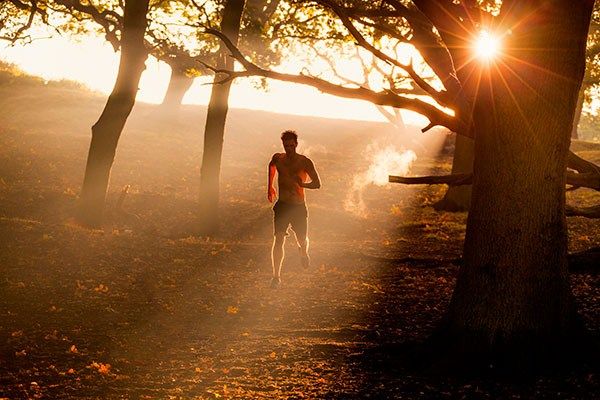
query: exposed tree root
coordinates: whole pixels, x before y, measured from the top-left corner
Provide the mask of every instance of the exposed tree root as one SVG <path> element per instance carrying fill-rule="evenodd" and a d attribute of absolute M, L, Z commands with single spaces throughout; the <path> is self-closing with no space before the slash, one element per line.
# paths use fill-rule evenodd
<path fill-rule="evenodd" d="M 580 216 L 588 218 L 600 218 L 600 205 L 590 206 L 592 207 L 580 208 L 573 206 L 567 205 L 565 210 L 567 216 Z"/>
<path fill-rule="evenodd" d="M 595 247 L 582 252 L 575 253 L 568 255 L 569 263 L 569 268 L 570 272 L 587 272 L 596 273 L 600 272 L 600 247 Z"/>

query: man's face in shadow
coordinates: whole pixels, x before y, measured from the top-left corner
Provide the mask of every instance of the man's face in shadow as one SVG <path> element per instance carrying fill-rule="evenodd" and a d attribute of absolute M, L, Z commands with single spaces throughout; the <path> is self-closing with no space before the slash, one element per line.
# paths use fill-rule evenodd
<path fill-rule="evenodd" d="M 282 141 L 285 152 L 287 155 L 291 155 L 296 153 L 296 149 L 298 144 L 296 140 L 294 139 L 285 139 Z"/>

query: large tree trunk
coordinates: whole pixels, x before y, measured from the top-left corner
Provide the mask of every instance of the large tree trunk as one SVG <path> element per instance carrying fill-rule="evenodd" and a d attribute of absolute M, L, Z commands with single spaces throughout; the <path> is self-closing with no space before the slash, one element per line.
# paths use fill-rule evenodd
<path fill-rule="evenodd" d="M 204 138 L 204 146 L 201 170 L 200 193 L 200 205 L 201 231 L 206 234 L 214 233 L 218 228 L 219 218 L 218 214 L 219 210 L 218 204 L 219 200 L 219 182 L 225 125 L 228 109 L 228 99 L 232 81 L 213 85 L 207 115 Z M 233 43 L 238 44 L 241 16 L 244 8 L 245 0 L 227 0 L 223 12 L 223 18 L 221 24 L 221 30 Z M 229 56 L 225 45 L 221 45 L 218 67 L 222 69 L 233 70 L 234 62 L 233 58 Z M 217 75 L 214 82 L 218 82 L 222 77 Z"/>
<path fill-rule="evenodd" d="M 78 218 L 85 225 L 96 227 L 101 225 L 103 218 L 105 199 L 107 191 L 110 173 L 114 158 L 118 141 L 126 121 L 134 105 L 140 78 L 145 66 L 147 54 L 144 44 L 144 36 L 147 24 L 148 0 L 129 0 L 125 2 L 123 31 L 121 42 L 121 52 L 119 69 L 115 85 L 111 94 L 99 119 L 92 127 L 92 136 L 80 198 Z"/>
<path fill-rule="evenodd" d="M 165 107 L 169 109 L 175 109 L 181 106 L 183 98 L 193 83 L 194 78 L 187 75 L 185 67 L 180 66 L 175 63 L 171 63 L 171 74 L 169 84 L 164 98 L 162 104 Z"/>
<path fill-rule="evenodd" d="M 495 65 L 481 65 L 482 80 L 475 104 L 474 120 L 476 133 L 473 190 L 465 240 L 464 259 L 447 317 L 446 337 L 456 342 L 457 348 L 472 355 L 485 356 L 514 363 L 517 356 L 524 363 L 565 349 L 576 322 L 567 269 L 567 235 L 565 219 L 565 172 L 572 124 L 585 64 L 585 45 L 593 1 L 547 1 L 523 0 L 512 2 L 505 0 L 499 19 L 510 24 L 511 34 L 505 36 L 504 55 Z"/>
<path fill-rule="evenodd" d="M 583 105 L 585 100 L 585 91 L 583 87 L 579 92 L 575 113 L 572 130 L 571 135 L 571 139 L 579 139 L 578 132 L 578 127 L 583 109 Z"/>

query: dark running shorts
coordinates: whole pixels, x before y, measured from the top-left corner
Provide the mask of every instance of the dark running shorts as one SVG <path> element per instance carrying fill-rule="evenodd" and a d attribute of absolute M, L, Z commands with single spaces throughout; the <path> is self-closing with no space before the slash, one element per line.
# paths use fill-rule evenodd
<path fill-rule="evenodd" d="M 305 203 L 298 204 L 281 202 L 282 201 L 277 201 L 273 207 L 274 215 L 274 235 L 287 235 L 288 226 L 290 225 L 298 238 L 305 238 L 307 234 L 307 222 L 308 212 Z"/>

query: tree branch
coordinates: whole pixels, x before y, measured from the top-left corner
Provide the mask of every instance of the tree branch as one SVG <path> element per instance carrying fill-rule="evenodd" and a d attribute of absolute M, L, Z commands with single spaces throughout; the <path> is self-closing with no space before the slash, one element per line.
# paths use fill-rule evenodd
<path fill-rule="evenodd" d="M 472 180 L 473 176 L 471 173 L 467 173 L 463 174 L 456 174 L 437 176 L 404 177 L 389 175 L 389 183 L 398 183 L 410 185 L 423 184 L 446 184 L 450 186 L 456 186 L 467 185 L 472 184 Z"/>
<path fill-rule="evenodd" d="M 38 0 L 29 0 L 28 4 L 18 0 L 9 0 L 10 3 L 19 10 L 29 13 L 26 22 L 14 31 L 14 33 L 0 37 L 1 40 L 5 40 L 13 44 L 20 40 L 31 40 L 30 36 L 23 36 L 23 33 L 29 29 L 33 25 L 36 15 L 40 15 L 42 20 L 46 21 L 47 17 L 46 11 L 38 6 Z M 0 28 L 4 27 L 0 22 Z"/>
<path fill-rule="evenodd" d="M 375 104 L 410 110 L 418 113 L 428 118 L 431 123 L 423 132 L 437 125 L 443 126 L 453 131 L 457 131 L 461 128 L 457 123 L 457 119 L 434 106 L 419 99 L 400 96 L 388 91 L 377 92 L 363 87 L 351 88 L 334 84 L 325 80 L 311 76 L 287 74 L 264 69 L 247 60 L 240 51 L 222 32 L 208 28 L 205 32 L 216 36 L 224 42 L 234 58 L 244 67 L 246 71 L 233 71 L 214 68 L 202 63 L 206 67 L 217 73 L 227 75 L 224 79 L 217 83 L 223 83 L 239 77 L 258 76 L 311 86 L 316 88 L 322 92 L 341 97 L 365 100 Z"/>
<path fill-rule="evenodd" d="M 415 82 L 421 88 L 438 103 L 443 106 L 454 108 L 455 106 L 448 96 L 446 91 L 438 91 L 435 89 L 420 76 L 416 72 L 411 64 L 406 65 L 391 57 L 380 50 L 367 41 L 354 25 L 348 16 L 341 7 L 334 3 L 326 0 L 320 0 L 320 3 L 325 5 L 331 9 L 340 19 L 343 24 L 360 46 L 364 48 L 378 58 L 405 71 Z"/>
<path fill-rule="evenodd" d="M 389 182 L 394 183 L 409 184 L 407 185 L 418 184 L 446 184 L 450 186 L 456 186 L 472 184 L 473 173 L 466 174 L 455 174 L 436 176 L 407 177 L 395 176 L 389 175 Z M 575 173 L 567 170 L 566 175 L 566 184 L 576 186 L 590 188 L 596 190 L 600 190 L 600 176 L 590 173 Z"/>
<path fill-rule="evenodd" d="M 575 170 L 581 173 L 594 173 L 600 175 L 600 167 L 580 157 L 573 152 L 569 151 L 567 162 L 568 168 Z"/>
<path fill-rule="evenodd" d="M 439 31 L 439 28 L 418 8 L 413 7 L 409 8 L 397 0 L 383 0 L 400 13 L 409 24 L 412 29 L 412 36 L 410 43 L 417 49 L 424 60 L 431 68 L 440 80 L 446 89 L 455 106 L 454 107 L 456 117 L 462 121 L 462 124 L 470 131 L 471 119 L 471 107 L 468 99 L 465 94 L 464 89 L 458 77 L 453 58 L 446 42 L 433 31 Z"/>
<path fill-rule="evenodd" d="M 460 21 L 458 17 L 452 10 L 455 6 L 451 0 L 413 0 L 413 2 L 420 11 L 434 24 L 447 46 L 452 47 L 460 45 L 464 38 L 469 36 L 472 29 L 468 29 L 465 25 L 466 21 Z"/>
<path fill-rule="evenodd" d="M 596 190 L 600 190 L 600 175 L 592 172 L 580 173 L 576 173 L 571 171 L 567 171 L 566 174 L 567 180 L 567 184 L 572 185 L 578 188 L 581 187 L 590 188 Z"/>
<path fill-rule="evenodd" d="M 567 167 L 578 172 L 567 171 L 567 178 L 573 186 L 572 190 L 578 189 L 580 187 L 585 187 L 600 190 L 600 166 L 595 165 L 595 164 L 580 157 L 573 152 L 569 151 L 567 162 Z"/>
<path fill-rule="evenodd" d="M 70 10 L 75 10 L 92 18 L 92 20 L 101 26 L 104 30 L 106 39 L 112 46 L 116 52 L 120 47 L 120 41 L 116 33 L 116 32 L 120 30 L 123 24 L 123 17 L 114 11 L 107 9 L 101 11 L 91 4 L 85 4 L 80 1 L 72 0 L 55 0 L 55 3 L 64 7 Z"/>

